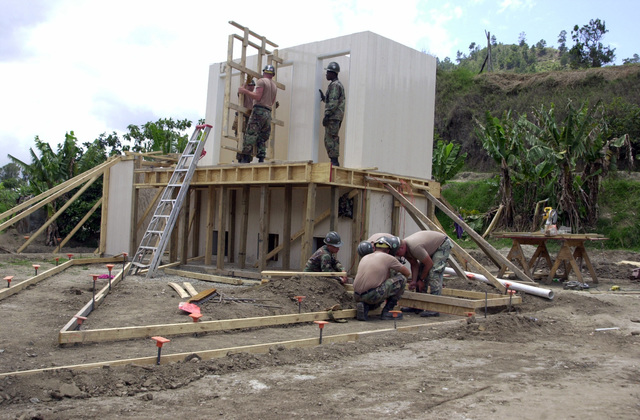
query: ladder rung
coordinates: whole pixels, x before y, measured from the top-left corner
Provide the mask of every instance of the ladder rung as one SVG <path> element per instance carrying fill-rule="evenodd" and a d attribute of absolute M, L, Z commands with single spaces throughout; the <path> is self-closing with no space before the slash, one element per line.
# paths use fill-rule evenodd
<path fill-rule="evenodd" d="M 169 184 L 166 186 L 171 187 L 180 187 L 183 185 L 181 184 Z"/>
<path fill-rule="evenodd" d="M 136 262 L 132 262 L 132 266 L 133 265 L 140 268 L 146 268 L 150 267 L 150 264 L 145 264 Z"/>
<path fill-rule="evenodd" d="M 140 247 L 139 245 L 139 249 L 141 249 L 156 250 L 157 248 L 158 247 L 145 246 L 141 245 Z"/>

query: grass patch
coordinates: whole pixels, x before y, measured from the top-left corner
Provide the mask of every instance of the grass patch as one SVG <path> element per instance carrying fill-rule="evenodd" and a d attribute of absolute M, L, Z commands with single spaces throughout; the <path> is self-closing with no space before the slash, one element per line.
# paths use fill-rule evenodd
<path fill-rule="evenodd" d="M 640 252 L 640 218 L 638 214 L 640 207 L 640 182 L 614 178 L 609 178 L 603 182 L 603 188 L 599 198 L 600 216 L 597 225 L 597 231 L 610 239 L 603 244 L 608 249 L 628 249 Z"/>

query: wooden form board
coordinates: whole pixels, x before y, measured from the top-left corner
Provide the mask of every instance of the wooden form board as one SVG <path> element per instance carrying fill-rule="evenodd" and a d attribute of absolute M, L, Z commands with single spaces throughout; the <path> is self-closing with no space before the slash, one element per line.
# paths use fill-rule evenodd
<path fill-rule="evenodd" d="M 200 273 L 193 272 L 184 270 L 180 270 L 168 268 L 165 268 L 164 271 L 166 274 L 177 275 L 183 277 L 192 278 L 204 281 L 214 282 L 237 285 L 248 284 L 256 284 L 260 283 L 259 281 L 243 279 L 231 277 L 226 277 L 215 275 Z"/>
<path fill-rule="evenodd" d="M 345 272 L 315 272 L 293 271 L 280 271 L 266 270 L 261 272 L 262 276 L 267 278 L 280 277 L 306 276 L 311 277 L 343 277 L 348 274 Z"/>
<path fill-rule="evenodd" d="M 149 337 L 158 335 L 163 336 L 170 336 L 219 331 L 226 331 L 240 329 L 266 327 L 304 323 L 323 320 L 329 320 L 328 312 L 322 311 L 308 313 L 246 318 L 223 320 L 192 322 L 190 319 L 184 323 L 167 324 L 100 329 L 73 331 L 60 331 L 58 338 L 59 344 L 78 343 L 89 343 L 115 341 Z M 332 314 L 335 319 L 349 319 L 355 317 L 355 309 L 347 309 L 349 310 L 333 311 Z"/>
<path fill-rule="evenodd" d="M 475 313 L 477 309 L 484 308 L 486 303 L 487 307 L 508 306 L 511 298 L 511 305 L 522 304 L 522 297 L 517 295 L 510 297 L 506 295 L 492 294 L 488 294 L 486 301 L 484 293 L 444 288 L 443 295 L 434 295 L 405 291 L 398 302 L 399 306 L 418 308 L 418 309 L 435 311 L 450 314 L 463 316 L 471 312 Z"/>
<path fill-rule="evenodd" d="M 185 299 L 190 297 L 190 294 L 185 291 L 181 286 L 174 282 L 169 282 L 168 285 L 169 286 L 177 292 L 180 298 Z"/>
<path fill-rule="evenodd" d="M 72 266 L 77 265 L 82 265 L 98 263 L 111 263 L 122 262 L 122 257 L 116 256 L 117 257 L 105 258 L 98 258 L 72 259 L 41 273 L 33 277 L 19 283 L 16 283 L 9 288 L 0 289 L 0 300 L 17 293 L 26 288 L 63 271 Z"/>

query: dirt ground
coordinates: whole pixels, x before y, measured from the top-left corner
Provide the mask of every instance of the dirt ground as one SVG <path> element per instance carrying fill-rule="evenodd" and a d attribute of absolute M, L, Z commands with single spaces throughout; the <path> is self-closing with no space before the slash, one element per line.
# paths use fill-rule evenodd
<path fill-rule="evenodd" d="M 429 319 L 407 314 L 397 327 L 412 325 L 421 326 L 409 331 L 393 330 L 393 321 L 370 320 L 328 324 L 323 331 L 326 336 L 352 332 L 383 331 L 364 335 L 354 342 L 293 349 L 274 344 L 267 354 L 241 353 L 206 361 L 194 356 L 170 364 L 113 366 L 79 371 L 68 369 L 25 375 L 0 375 L 0 419 L 77 419 L 101 416 L 128 418 L 222 418 L 226 419 L 335 418 L 467 419 L 520 418 L 638 419 L 640 410 L 640 284 L 628 279 L 632 266 L 618 261 L 639 261 L 637 253 L 594 250 L 589 252 L 600 282 L 583 291 L 563 290 L 561 282 L 547 286 L 556 292 L 553 300 L 524 294 L 522 303 L 508 312 L 505 306 L 477 315 L 471 322 L 451 314 Z M 155 343 L 149 338 L 59 347 L 58 332 L 92 297 L 92 274 L 107 274 L 104 264 L 73 267 L 0 301 L 0 373 L 4 373 L 157 355 Z M 301 277 L 278 280 L 255 286 L 233 286 L 165 275 L 149 280 L 141 276 L 129 276 L 117 285 L 81 328 L 89 329 L 192 322 L 177 306 L 183 300 L 166 283 L 189 281 L 198 292 L 215 286 L 224 297 L 255 299 L 250 302 L 210 301 L 202 305 L 203 321 L 296 313 L 299 305 L 294 296 L 304 295 L 301 312 L 321 311 L 339 302 L 344 309 L 354 307 L 351 296 L 335 281 Z M 183 353 L 316 337 L 319 329 L 313 323 L 169 337 L 162 354 Z M 0 254 L 1 276 L 14 275 L 14 285 L 34 275 L 33 263 L 41 264 L 40 272 L 56 265 L 51 253 Z M 445 279 L 445 287 L 493 292 L 488 285 L 465 279 Z M 93 256 L 85 250 L 78 250 L 74 258 Z M 100 279 L 98 289 L 108 280 Z"/>

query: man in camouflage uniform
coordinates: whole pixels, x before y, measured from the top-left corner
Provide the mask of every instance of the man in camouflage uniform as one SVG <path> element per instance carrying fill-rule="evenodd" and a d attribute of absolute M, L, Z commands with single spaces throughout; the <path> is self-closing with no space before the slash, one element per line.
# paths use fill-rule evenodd
<path fill-rule="evenodd" d="M 428 286 L 431 295 L 442 295 L 443 275 L 453 244 L 446 234 L 435 231 L 419 231 L 401 240 L 400 246 L 396 255 L 407 259 L 411 266 L 411 281 L 408 288 L 420 292 L 426 292 L 426 286 Z M 435 316 L 439 316 L 439 312 L 427 311 L 420 311 L 420 316 L 424 317 Z"/>
<path fill-rule="evenodd" d="M 266 143 L 270 136 L 271 128 L 272 107 L 276 101 L 277 86 L 272 79 L 275 74 L 275 69 L 273 65 L 266 65 L 263 70 L 263 77 L 256 82 L 255 90 L 251 91 L 244 87 L 237 88 L 239 93 L 249 97 L 253 100 L 253 106 L 244 137 L 243 146 L 242 150 L 236 157 L 239 163 L 250 163 L 253 158 L 253 148 L 257 148 L 256 156 L 259 162 L 263 162 L 266 155 Z"/>
<path fill-rule="evenodd" d="M 394 318 L 389 312 L 395 307 L 405 288 L 407 279 L 411 274 L 410 270 L 399 262 L 397 258 L 389 254 L 389 246 L 386 240 L 379 240 L 374 244 L 375 252 L 363 256 L 359 263 L 358 270 L 354 283 L 354 299 L 357 303 L 356 308 L 357 320 L 367 321 L 369 311 L 375 309 L 386 300 L 380 318 L 384 320 L 390 320 Z M 396 319 L 402 319 L 401 315 Z"/>
<path fill-rule="evenodd" d="M 324 98 L 325 104 L 324 116 L 322 123 L 325 128 L 325 133 L 324 142 L 327 153 L 333 165 L 339 166 L 339 132 L 345 112 L 345 91 L 343 86 L 338 79 L 338 74 L 341 70 L 337 62 L 330 62 L 326 69 L 326 79 L 330 81 Z"/>
<path fill-rule="evenodd" d="M 320 248 L 309 258 L 303 271 L 306 272 L 346 272 L 346 270 L 342 264 L 337 260 L 336 255 L 342 245 L 341 237 L 336 232 L 333 231 L 326 234 L 324 241 L 325 245 Z M 342 284 L 346 284 L 347 280 L 347 276 L 339 278 Z"/>

